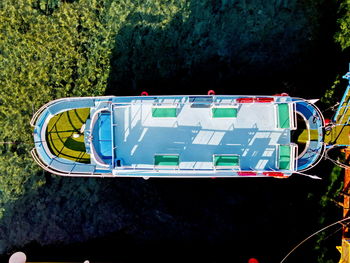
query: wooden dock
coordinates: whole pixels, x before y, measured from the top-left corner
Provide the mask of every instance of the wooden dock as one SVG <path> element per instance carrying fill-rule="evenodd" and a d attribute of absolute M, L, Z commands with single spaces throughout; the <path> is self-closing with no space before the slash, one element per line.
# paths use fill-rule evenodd
<path fill-rule="evenodd" d="M 337 248 L 341 254 L 341 257 L 339 263 L 350 263 L 350 237 L 349 228 L 347 224 L 343 224 L 342 240 L 342 244 L 341 246 L 337 246 Z M 343 198 L 343 217 L 344 219 L 350 216 L 350 170 L 348 167 L 345 171 L 344 176 Z M 350 147 L 348 147 L 345 151 L 346 160 L 349 160 L 350 156 Z"/>
<path fill-rule="evenodd" d="M 327 131 L 325 137 L 324 141 L 329 145 L 337 145 L 347 147 L 344 149 L 345 155 L 346 165 L 349 165 L 350 155 L 350 140 L 349 138 L 350 132 L 350 73 L 349 71 L 343 78 L 348 80 L 349 84 L 345 92 L 335 115 L 332 121 L 334 125 Z M 347 223 L 343 223 L 342 236 L 342 242 L 341 246 L 337 246 L 337 248 L 341 254 L 341 257 L 339 263 L 350 263 L 350 234 L 349 227 Z M 342 194 L 343 194 L 343 201 L 342 205 L 343 209 L 343 219 L 350 217 L 350 168 L 346 168 L 344 172 L 344 182 Z"/>

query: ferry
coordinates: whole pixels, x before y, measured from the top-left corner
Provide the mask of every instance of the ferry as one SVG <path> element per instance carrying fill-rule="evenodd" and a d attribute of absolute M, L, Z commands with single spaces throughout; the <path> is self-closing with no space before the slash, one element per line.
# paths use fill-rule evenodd
<path fill-rule="evenodd" d="M 295 173 L 301 173 L 315 166 L 322 158 L 325 152 L 324 135 L 324 117 L 313 100 L 292 97 L 287 94 L 277 94 L 273 96 L 216 95 L 208 93 L 208 95 L 156 96 L 135 96 L 119 97 L 115 96 L 62 98 L 49 102 L 41 107 L 33 116 L 31 124 L 34 128 L 33 134 L 35 146 L 31 152 L 34 159 L 43 169 L 51 173 L 63 176 L 102 177 L 140 177 L 146 179 L 153 177 L 175 178 L 258 177 L 269 177 L 286 178 Z"/>

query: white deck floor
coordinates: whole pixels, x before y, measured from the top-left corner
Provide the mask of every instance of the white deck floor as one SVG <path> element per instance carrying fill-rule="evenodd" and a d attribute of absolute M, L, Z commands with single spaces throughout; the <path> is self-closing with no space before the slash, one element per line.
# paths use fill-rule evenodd
<path fill-rule="evenodd" d="M 276 105 L 269 103 L 239 104 L 237 118 L 211 118 L 211 108 L 191 108 L 191 103 L 178 104 L 178 118 L 152 118 L 152 103 L 148 104 L 135 104 L 119 107 L 114 107 L 114 119 L 116 124 L 114 134 L 114 144 L 117 148 L 116 153 L 116 159 L 122 159 L 125 166 L 135 166 L 140 168 L 153 167 L 155 154 L 180 154 L 180 169 L 213 169 L 213 154 L 240 154 L 240 166 L 241 170 L 252 169 L 257 170 L 276 169 L 276 145 L 281 144 L 290 144 L 290 130 L 276 128 Z"/>

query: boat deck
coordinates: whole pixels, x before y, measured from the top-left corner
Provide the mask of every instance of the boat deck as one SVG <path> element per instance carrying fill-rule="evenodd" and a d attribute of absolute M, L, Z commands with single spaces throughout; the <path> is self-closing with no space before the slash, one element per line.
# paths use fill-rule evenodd
<path fill-rule="evenodd" d="M 155 166 L 155 155 L 178 155 L 179 163 L 177 169 L 214 169 L 214 155 L 237 155 L 239 159 L 239 169 L 246 170 L 276 170 L 278 145 L 290 145 L 290 129 L 277 128 L 277 103 L 245 103 L 234 105 L 229 102 L 221 102 L 219 107 L 223 111 L 227 110 L 230 116 L 212 117 L 215 113 L 211 105 L 195 105 L 188 102 L 176 101 L 162 101 L 159 108 L 176 109 L 176 116 L 169 116 L 175 112 L 170 110 L 162 116 L 154 112 L 154 108 L 158 107 L 155 103 L 132 103 L 124 105 L 114 104 L 112 108 L 113 130 L 114 159 L 121 159 L 124 167 L 151 168 Z"/>
<path fill-rule="evenodd" d="M 31 123 L 34 127 L 34 135 L 35 147 L 31 153 L 36 162 L 45 170 L 62 176 L 127 176 L 148 178 L 154 176 L 177 177 L 214 177 L 251 176 L 286 177 L 297 171 L 303 171 L 318 163 L 324 151 L 323 142 L 323 132 L 324 121 L 322 115 L 313 102 L 287 96 L 233 96 L 229 95 L 215 96 L 186 95 L 177 96 L 117 97 L 113 96 L 80 98 L 62 98 L 43 105 L 32 118 Z M 83 163 L 78 160 L 72 160 L 55 155 L 50 149 L 46 140 L 50 138 L 47 129 L 51 119 L 65 111 L 90 108 L 89 117 L 81 127 L 75 127 L 73 135 L 84 136 L 85 152 L 90 155 L 90 162 Z M 308 136 L 304 148 L 299 153 L 298 146 L 292 140 L 291 131 L 297 129 L 296 115 L 301 116 L 307 128 L 315 132 L 313 137 Z"/>

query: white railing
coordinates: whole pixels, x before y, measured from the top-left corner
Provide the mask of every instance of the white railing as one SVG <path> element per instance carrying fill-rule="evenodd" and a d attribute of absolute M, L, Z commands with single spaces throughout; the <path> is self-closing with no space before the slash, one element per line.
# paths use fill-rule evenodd
<path fill-rule="evenodd" d="M 62 101 L 82 100 L 89 99 L 101 99 L 111 97 L 116 97 L 114 96 L 89 96 L 85 97 L 68 97 L 56 99 L 49 102 L 40 107 L 34 114 L 30 122 L 31 126 L 35 126 L 35 123 L 40 114 L 47 108 L 52 105 Z"/>
<path fill-rule="evenodd" d="M 91 156 L 95 161 L 98 165 L 105 167 L 109 167 L 109 164 L 107 164 L 101 159 L 99 155 L 95 149 L 93 141 L 92 132 L 96 122 L 99 116 L 98 116 L 100 112 L 104 111 L 108 111 L 108 108 L 103 108 L 98 110 L 91 116 L 90 129 L 91 135 L 88 139 L 89 143 L 90 141 Z"/>
<path fill-rule="evenodd" d="M 46 165 L 39 157 L 35 148 L 33 148 L 30 152 L 33 158 L 41 168 L 48 172 L 61 176 L 82 177 L 116 177 L 111 173 L 95 173 L 95 169 L 92 173 L 87 173 L 71 172 L 74 168 L 74 166 L 70 172 L 61 171 L 54 169 L 52 169 L 50 165 Z M 73 163 L 72 166 L 74 165 Z"/>

